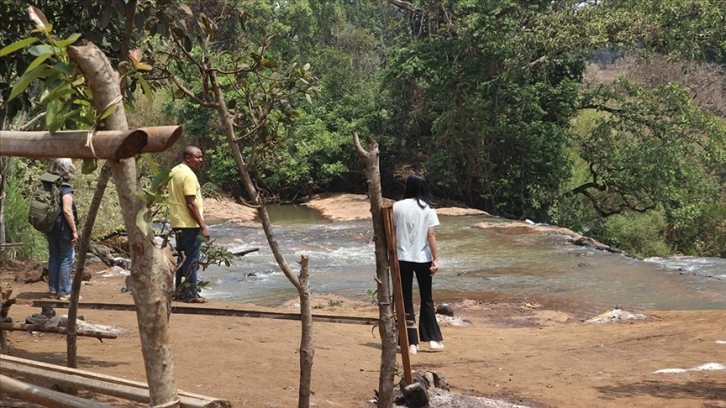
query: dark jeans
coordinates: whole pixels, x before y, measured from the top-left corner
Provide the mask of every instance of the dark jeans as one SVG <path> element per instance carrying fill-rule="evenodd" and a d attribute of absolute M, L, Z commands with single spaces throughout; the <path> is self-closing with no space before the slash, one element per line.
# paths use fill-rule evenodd
<path fill-rule="evenodd" d="M 176 290 L 177 299 L 182 300 L 189 300 L 198 297 L 198 289 L 197 284 L 198 280 L 197 273 L 199 266 L 197 262 L 200 258 L 201 254 L 201 240 L 199 239 L 201 230 L 198 228 L 182 228 L 175 231 L 176 243 L 176 248 L 178 256 L 177 261 L 177 267 L 183 258 L 184 260 L 180 267 L 176 270 Z"/>
<path fill-rule="evenodd" d="M 431 262 L 423 263 L 418 263 L 403 261 L 399 261 L 399 265 L 401 277 L 403 294 L 404 306 L 408 330 L 409 344 L 416 345 L 419 343 L 419 336 L 421 341 L 442 341 L 443 339 L 435 314 L 435 308 L 432 293 L 432 279 L 430 271 Z M 414 311 L 412 290 L 414 273 L 419 287 L 420 301 L 418 334 L 417 336 L 415 325 L 416 320 Z"/>

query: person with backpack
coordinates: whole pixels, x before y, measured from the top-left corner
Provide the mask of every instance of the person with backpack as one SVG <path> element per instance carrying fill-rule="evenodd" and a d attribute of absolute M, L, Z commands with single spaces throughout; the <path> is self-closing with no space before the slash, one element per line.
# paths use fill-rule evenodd
<path fill-rule="evenodd" d="M 61 177 L 62 183 L 59 190 L 60 200 L 59 205 L 60 209 L 50 232 L 46 233 L 49 254 L 48 267 L 48 279 L 49 297 L 66 301 L 70 299 L 71 287 L 71 271 L 74 259 L 74 245 L 78 242 L 77 211 L 72 188 L 68 182 L 75 176 L 76 170 L 71 159 L 67 158 L 58 158 L 51 164 L 50 173 Z"/>

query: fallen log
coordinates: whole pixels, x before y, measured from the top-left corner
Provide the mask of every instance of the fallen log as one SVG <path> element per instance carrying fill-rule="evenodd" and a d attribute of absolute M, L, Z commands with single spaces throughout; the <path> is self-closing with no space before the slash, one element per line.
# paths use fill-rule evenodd
<path fill-rule="evenodd" d="M 0 330 L 15 331 L 32 331 L 53 333 L 62 334 L 66 334 L 66 328 L 64 327 L 43 325 L 39 324 L 13 323 L 8 323 L 4 322 L 0 324 Z M 100 339 L 115 339 L 117 338 L 116 334 L 101 331 L 78 328 L 76 334 L 80 336 L 94 337 Z"/>
<path fill-rule="evenodd" d="M 150 402 L 147 384 L 106 375 L 55 365 L 0 354 L 0 361 L 4 374 L 41 379 L 53 382 L 64 387 L 76 389 L 81 389 L 118 398 L 145 403 Z M 180 408 L 226 408 L 231 407 L 229 401 L 178 390 Z M 87 404 L 81 407 L 94 407 L 96 406 Z M 5 393 L 4 383 L 0 392 Z"/>

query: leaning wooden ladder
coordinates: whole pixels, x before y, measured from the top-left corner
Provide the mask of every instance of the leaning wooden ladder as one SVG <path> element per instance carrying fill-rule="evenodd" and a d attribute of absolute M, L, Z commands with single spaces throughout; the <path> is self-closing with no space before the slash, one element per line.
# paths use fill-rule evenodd
<path fill-rule="evenodd" d="M 404 307 L 402 287 L 397 255 L 397 246 L 395 226 L 393 219 L 393 210 L 391 205 L 386 205 L 382 209 L 390 268 L 393 287 L 394 308 L 401 352 L 405 383 L 409 385 L 413 383 L 409 351 L 409 340 Z"/>

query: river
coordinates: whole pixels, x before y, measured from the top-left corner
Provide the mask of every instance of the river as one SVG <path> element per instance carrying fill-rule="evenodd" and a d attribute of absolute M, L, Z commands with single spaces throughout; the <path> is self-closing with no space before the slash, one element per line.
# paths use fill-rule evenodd
<path fill-rule="evenodd" d="M 599 313 L 619 305 L 626 310 L 685 310 L 726 309 L 726 259 L 680 257 L 642 260 L 569 243 L 567 236 L 560 234 L 529 234 L 473 227 L 480 222 L 507 222 L 497 217 L 478 216 L 440 216 L 441 225 L 437 229 L 440 258 L 440 271 L 434 279 L 434 300 L 452 302 L 463 299 L 530 302 L 588 314 Z M 300 255 L 308 254 L 311 287 L 313 292 L 334 294 L 356 299 L 368 300 L 375 289 L 375 263 L 371 221 L 331 222 L 304 206 L 272 206 L 269 210 L 277 239 L 288 263 L 298 272 Z M 260 250 L 238 258 L 232 267 L 211 266 L 200 274 L 200 279 L 210 282 L 210 288 L 202 293 L 207 298 L 272 306 L 297 297 L 297 293 L 278 267 L 268 247 L 262 229 L 221 223 L 210 228 L 216 243 L 235 251 L 256 248 Z"/>

